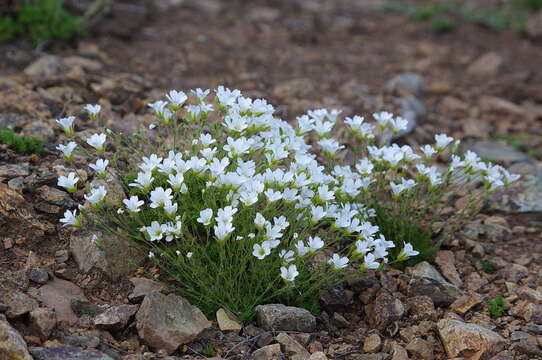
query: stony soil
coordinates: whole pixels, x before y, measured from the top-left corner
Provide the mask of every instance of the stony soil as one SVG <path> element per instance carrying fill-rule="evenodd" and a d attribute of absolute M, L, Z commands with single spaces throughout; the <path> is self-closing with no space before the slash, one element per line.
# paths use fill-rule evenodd
<path fill-rule="evenodd" d="M 31 51 L 22 43 L 0 46 L 0 126 L 47 139 L 47 153 L 25 157 L 0 146 L 0 359 L 36 359 L 168 359 L 208 357 L 270 359 L 288 358 L 335 359 L 542 359 L 542 169 L 540 165 L 542 136 L 542 39 L 525 39 L 510 33 L 497 33 L 466 23 L 453 33 L 439 36 L 428 33 L 423 25 L 410 23 L 402 17 L 379 12 L 379 0 L 227 1 L 189 0 L 163 10 L 150 10 L 138 5 L 115 7 L 113 16 L 96 28 L 96 35 L 69 45 L 53 44 L 44 51 Z M 390 270 L 351 280 L 321 299 L 323 312 L 315 319 L 297 309 L 261 309 L 257 322 L 240 327 L 222 314 L 210 325 L 196 309 L 174 295 L 147 294 L 152 290 L 168 293 L 163 284 L 142 279 L 148 269 L 125 266 L 124 253 L 100 251 L 90 244 L 91 233 L 74 234 L 57 223 L 62 213 L 82 197 L 80 193 L 71 196 L 56 187 L 56 177 L 66 171 L 53 148 L 63 138 L 53 120 L 64 115 L 81 115 L 81 104 L 99 102 L 106 110 L 109 127 L 127 132 L 151 120 L 144 105 L 171 88 L 212 87 L 221 84 L 242 89 L 249 96 L 269 98 L 283 117 L 291 118 L 315 107 L 339 107 L 349 116 L 384 109 L 408 114 L 417 121 L 414 131 L 400 140 L 415 145 L 429 140 L 436 132 L 446 132 L 463 139 L 464 145 L 524 175 L 522 182 L 506 193 L 497 195 L 478 216 L 441 248 L 433 265 L 423 263 L 404 271 Z M 153 314 L 170 311 L 188 322 L 180 339 Z M 487 302 L 502 294 L 508 311 L 501 318 L 490 317 Z M 92 127 L 82 115 L 76 126 L 79 132 Z M 519 141 L 514 147 L 497 140 L 505 135 Z M 84 160 L 76 160 L 76 168 L 85 168 Z"/>

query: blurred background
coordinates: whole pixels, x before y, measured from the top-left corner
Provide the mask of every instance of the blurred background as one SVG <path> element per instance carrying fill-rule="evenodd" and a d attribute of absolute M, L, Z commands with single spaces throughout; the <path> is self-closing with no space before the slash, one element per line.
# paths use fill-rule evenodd
<path fill-rule="evenodd" d="M 209 88 L 222 84 L 243 90 L 248 96 L 268 98 L 279 109 L 279 114 L 292 119 L 309 109 L 322 107 L 343 109 L 345 115 L 370 113 L 377 110 L 391 110 L 408 116 L 417 123 L 408 142 L 427 141 L 436 132 L 447 131 L 457 137 L 479 140 L 499 140 L 540 160 L 542 105 L 542 0 L 429 0 L 407 1 L 380 0 L 135 0 L 0 0 L 0 91 L 0 126 L 44 138 L 52 136 L 53 132 L 47 120 L 78 111 L 80 104 L 98 102 L 110 111 L 111 126 L 129 131 L 146 120 L 145 103 L 158 97 L 167 89 Z"/>

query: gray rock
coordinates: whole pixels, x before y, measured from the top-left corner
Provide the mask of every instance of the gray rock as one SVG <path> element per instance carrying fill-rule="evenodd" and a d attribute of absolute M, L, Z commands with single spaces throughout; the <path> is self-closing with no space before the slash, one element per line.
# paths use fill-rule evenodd
<path fill-rule="evenodd" d="M 468 354 L 468 357 L 474 359 L 485 358 L 502 350 L 506 342 L 500 335 L 493 331 L 472 323 L 465 323 L 459 320 L 447 319 L 442 319 L 437 324 L 439 335 L 449 358 L 453 358 Z"/>
<path fill-rule="evenodd" d="M 505 165 L 510 165 L 516 163 L 532 161 L 532 158 L 526 154 L 503 142 L 499 141 L 484 140 L 472 143 L 470 146 L 467 146 L 468 149 L 474 152 L 483 158 L 495 162 L 501 163 Z"/>
<path fill-rule="evenodd" d="M 128 298 L 131 302 L 136 303 L 142 301 L 144 297 L 154 291 L 163 292 L 167 290 L 167 286 L 165 284 L 146 278 L 134 277 L 129 279 L 132 284 L 134 285 L 134 289 L 132 291 L 128 296 Z"/>
<path fill-rule="evenodd" d="M 116 306 L 110 308 L 94 318 L 94 323 L 97 327 L 109 330 L 119 331 L 125 328 L 128 324 L 132 316 L 136 313 L 138 309 L 138 305 L 122 305 Z"/>
<path fill-rule="evenodd" d="M 427 340 L 425 340 L 419 337 L 415 337 L 406 347 L 406 349 L 409 354 L 412 354 L 414 359 L 433 360 L 434 358 L 433 349 L 433 345 Z"/>
<path fill-rule="evenodd" d="M 453 252 L 448 250 L 440 250 L 436 256 L 435 261 L 446 278 L 448 280 L 453 284 L 457 286 L 461 286 L 463 282 L 460 277 L 455 266 L 455 257 Z"/>
<path fill-rule="evenodd" d="M 529 274 L 529 270 L 524 266 L 517 264 L 513 264 L 510 266 L 505 267 L 501 271 L 503 276 L 506 280 L 514 283 L 518 283 L 521 279 L 525 277 Z"/>
<path fill-rule="evenodd" d="M 454 302 L 458 298 L 463 294 L 458 287 L 446 281 L 433 266 L 426 262 L 421 262 L 415 266 L 407 269 L 407 273 L 411 274 L 414 278 L 409 282 L 409 286 L 408 290 L 409 296 L 414 296 L 425 295 L 431 298 L 436 306 L 448 306 Z"/>
<path fill-rule="evenodd" d="M 0 319 L 0 358 L 7 360 L 33 360 L 29 353 L 25 342 L 22 336 L 6 321 Z"/>
<path fill-rule="evenodd" d="M 56 314 L 53 309 L 45 308 L 38 308 L 30 312 L 31 325 L 33 329 L 37 332 L 42 340 L 43 341 L 47 340 L 51 334 L 57 323 L 57 319 Z"/>
<path fill-rule="evenodd" d="M 534 164 L 525 162 L 521 163 L 516 163 L 508 168 L 511 173 L 519 174 L 522 177 L 508 188 L 504 189 L 500 189 L 493 194 L 489 203 L 490 210 L 497 210 L 511 213 L 542 212 L 542 169 Z"/>
<path fill-rule="evenodd" d="M 282 359 L 282 354 L 280 346 L 280 344 L 274 344 L 270 345 L 264 346 L 259 349 L 255 351 L 251 354 L 251 359 L 254 360 L 275 360 Z"/>
<path fill-rule="evenodd" d="M 282 352 L 286 355 L 288 359 L 306 360 L 310 358 L 310 353 L 298 342 L 290 336 L 283 332 L 280 332 L 276 338 L 277 342 L 280 344 Z"/>
<path fill-rule="evenodd" d="M 77 317 L 73 311 L 71 305 L 72 300 L 76 299 L 81 300 L 86 300 L 82 289 L 81 289 L 76 285 L 68 281 L 56 278 L 55 278 L 51 281 L 50 281 L 39 289 L 40 301 L 47 307 L 54 309 L 57 315 L 58 320 L 70 323 L 74 323 L 77 321 Z"/>
<path fill-rule="evenodd" d="M 49 275 L 47 271 L 47 270 L 40 268 L 35 268 L 28 270 L 26 274 L 29 280 L 30 280 L 38 284 L 46 284 L 49 279 Z"/>
<path fill-rule="evenodd" d="M 68 359 L 73 360 L 113 360 L 113 358 L 101 352 L 94 350 L 85 350 L 67 345 L 62 344 L 49 348 L 37 347 L 30 350 L 35 359 L 36 360 L 64 360 Z"/>
<path fill-rule="evenodd" d="M 29 164 L 27 163 L 23 163 L 19 164 L 11 164 L 1 165 L 0 168 L 0 178 L 5 178 L 10 179 L 18 177 L 24 177 L 29 175 Z"/>
<path fill-rule="evenodd" d="M 467 69 L 468 73 L 473 75 L 487 77 L 496 75 L 500 69 L 504 61 L 504 59 L 499 55 L 493 52 L 485 54 L 481 56 L 472 63 L 471 63 Z"/>
<path fill-rule="evenodd" d="M 414 73 L 410 73 L 406 72 L 398 75 L 389 80 L 386 85 L 386 88 L 391 91 L 404 95 L 404 94 L 417 96 L 423 91 L 425 84 L 425 80 L 421 75 Z"/>
<path fill-rule="evenodd" d="M 378 329 L 383 330 L 388 326 L 394 322 L 397 321 L 403 317 L 406 311 L 404 304 L 397 298 L 385 290 L 382 290 L 377 293 L 373 303 L 365 306 L 365 313 L 371 325 Z"/>
<path fill-rule="evenodd" d="M 51 55 L 46 55 L 41 57 L 37 60 L 24 69 L 24 73 L 29 76 L 49 78 L 59 74 L 63 66 L 61 58 L 57 56 Z"/>
<path fill-rule="evenodd" d="M 86 334 L 82 335 L 69 335 L 64 338 L 64 342 L 69 345 L 76 347 L 94 348 L 98 347 L 100 343 L 100 339 L 98 336 L 91 334 Z"/>
<path fill-rule="evenodd" d="M 147 344 L 154 348 L 163 350 L 169 354 L 173 353 L 180 345 L 188 343 L 194 340 L 204 329 L 209 328 L 211 324 L 197 307 L 193 306 L 185 299 L 179 296 L 173 294 L 165 295 L 158 292 L 153 292 L 145 297 L 136 316 L 138 334 Z"/>
<path fill-rule="evenodd" d="M 286 306 L 282 304 L 268 304 L 266 305 L 260 305 L 256 307 L 256 311 L 257 321 L 260 327 L 264 328 L 265 330 L 286 331 L 313 332 L 316 327 L 316 318 L 308 311 L 304 309 L 294 307 Z"/>
<path fill-rule="evenodd" d="M 8 308 L 5 312 L 7 318 L 15 318 L 26 314 L 30 312 L 38 307 L 38 302 L 34 299 L 23 293 L 15 290 L 10 290 L 0 298 L 0 299 Z"/>
<path fill-rule="evenodd" d="M 72 299 L 70 303 L 72 311 L 79 317 L 86 315 L 93 317 L 97 316 L 105 312 L 104 308 L 98 305 L 82 299 Z"/>

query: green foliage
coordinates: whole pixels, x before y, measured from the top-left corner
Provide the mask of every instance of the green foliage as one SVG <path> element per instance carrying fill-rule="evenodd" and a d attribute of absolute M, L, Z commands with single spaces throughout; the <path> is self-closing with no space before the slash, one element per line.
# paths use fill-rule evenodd
<path fill-rule="evenodd" d="M 515 0 L 515 4 L 516 6 L 525 8 L 531 11 L 538 11 L 542 10 L 542 0 Z"/>
<path fill-rule="evenodd" d="M 498 295 L 493 299 L 488 301 L 488 311 L 491 316 L 495 318 L 503 317 L 508 309 L 505 304 L 504 298 L 502 295 Z"/>
<path fill-rule="evenodd" d="M 456 29 L 456 22 L 452 19 L 448 17 L 440 17 L 432 20 L 429 25 L 429 30 L 434 33 L 438 34 L 442 34 L 450 32 Z"/>
<path fill-rule="evenodd" d="M 464 18 L 472 22 L 477 23 L 493 30 L 501 31 L 510 29 L 519 33 L 523 32 L 525 28 L 525 15 L 509 7 L 493 7 L 484 9 L 471 12 L 465 11 L 463 14 Z"/>
<path fill-rule="evenodd" d="M 24 154 L 42 153 L 44 149 L 43 146 L 43 140 L 32 136 L 25 137 L 21 137 L 17 135 L 12 131 L 7 129 L 2 129 L 0 132 L 0 143 L 6 144 L 13 150 L 19 153 Z"/>
<path fill-rule="evenodd" d="M 71 39 L 75 36 L 83 33 L 84 27 L 81 18 L 70 14 L 63 6 L 62 0 L 40 0 L 37 2 L 31 2 L 25 3 L 17 13 L 13 15 L 4 15 L 0 17 L 0 42 L 10 41 L 19 35 L 27 35 L 30 39 L 31 44 L 35 47 L 54 39 L 66 41 Z"/>
<path fill-rule="evenodd" d="M 488 260 L 483 260 L 485 261 L 481 261 L 481 265 L 484 272 L 488 274 L 492 274 L 496 272 L 497 270 L 497 265 L 492 262 Z"/>

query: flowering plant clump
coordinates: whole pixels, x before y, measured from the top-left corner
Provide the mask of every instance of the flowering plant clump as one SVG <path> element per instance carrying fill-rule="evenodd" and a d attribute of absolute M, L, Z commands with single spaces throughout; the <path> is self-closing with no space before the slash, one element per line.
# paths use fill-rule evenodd
<path fill-rule="evenodd" d="M 179 283 L 180 290 L 208 314 L 222 307 L 244 320 L 250 318 L 256 305 L 269 302 L 282 302 L 315 310 L 321 293 L 350 273 L 379 269 L 388 264 L 406 261 L 425 250 L 408 241 L 411 237 L 394 218 L 403 216 L 407 224 L 422 226 L 436 221 L 431 217 L 448 204 L 454 187 L 481 175 L 486 194 L 517 179 L 500 166 L 483 163 L 473 152 L 461 157 L 455 154 L 456 142 L 446 135 L 436 135 L 434 144 L 417 149 L 404 145 L 378 143 L 380 135 L 399 132 L 406 128 L 406 120 L 386 112 L 374 114 L 375 124 L 357 116 L 343 120 L 350 132 L 348 140 L 357 139 L 359 144 L 349 149 L 331 135 L 339 122 L 340 110 L 315 110 L 297 118 L 296 124 L 292 125 L 274 116 L 274 108 L 264 100 L 243 97 L 240 91 L 219 87 L 211 98 L 210 90 L 193 89 L 190 94 L 173 90 L 162 100 L 149 105 L 157 121 L 129 138 L 107 130 L 93 135 L 78 145 L 73 140 L 57 147 L 67 161 L 72 161 L 72 152 L 79 149 L 96 156 L 90 165 L 96 176 L 108 180 L 120 178 L 125 194 L 121 199 L 113 199 L 106 186 L 89 189 L 79 213 L 67 210 L 61 222 L 78 227 L 93 225 L 133 240 L 136 245 L 145 248 L 151 260 Z M 76 192 L 78 179 L 74 172 L 59 178 L 59 185 Z M 430 164 L 448 155 L 452 163 L 443 169 Z M 73 121 L 58 121 L 70 137 L 73 133 Z M 343 160 L 346 150 L 359 156 L 352 164 Z M 99 116 L 99 107 L 87 106 L 94 120 Z"/>

